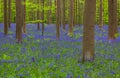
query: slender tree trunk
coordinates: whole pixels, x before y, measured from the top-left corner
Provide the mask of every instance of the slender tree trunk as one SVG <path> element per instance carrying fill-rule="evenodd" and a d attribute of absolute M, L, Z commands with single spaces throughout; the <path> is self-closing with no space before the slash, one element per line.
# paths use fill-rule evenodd
<path fill-rule="evenodd" d="M 118 24 L 117 17 L 117 0 L 108 0 L 108 4 L 109 16 L 109 22 L 108 35 L 108 39 L 113 40 L 116 38 L 115 35 L 117 32 L 118 34 L 118 27 L 117 22 Z"/>
<path fill-rule="evenodd" d="M 49 14 L 48 23 L 49 24 L 51 24 L 52 20 L 51 18 L 52 16 L 51 10 L 52 2 L 53 1 L 49 0 L 49 6 L 50 8 L 48 14 Z"/>
<path fill-rule="evenodd" d="M 118 25 L 120 25 L 120 0 L 118 0 Z"/>
<path fill-rule="evenodd" d="M 23 17 L 22 13 L 23 15 L 22 10 L 22 0 L 16 0 L 16 38 L 18 43 L 21 43 L 22 41 L 22 29 L 23 25 L 22 27 L 23 23 L 23 20 L 22 15 Z"/>
<path fill-rule="evenodd" d="M 74 19 L 74 0 L 70 0 L 70 8 L 69 6 L 70 10 L 70 17 L 69 15 L 70 19 L 69 26 L 69 31 L 68 35 L 71 36 L 73 35 L 73 31 Z"/>
<path fill-rule="evenodd" d="M 24 16 L 23 21 L 23 33 L 26 33 L 26 0 L 23 0 L 24 3 L 23 8 L 23 18 Z"/>
<path fill-rule="evenodd" d="M 65 13 L 65 4 L 66 0 L 62 0 L 63 4 L 62 2 L 63 5 L 63 9 L 62 7 L 63 11 L 63 15 L 62 19 L 63 25 L 63 30 L 66 30 L 65 25 L 65 16 L 66 18 Z"/>
<path fill-rule="evenodd" d="M 7 0 L 4 0 L 4 34 L 7 35 L 8 33 L 8 27 L 7 14 Z"/>
<path fill-rule="evenodd" d="M 37 20 L 40 20 L 40 9 L 39 11 L 40 2 L 41 1 L 37 0 L 38 5 L 37 16 Z M 38 22 L 37 25 L 37 30 L 40 30 L 40 22 Z"/>
<path fill-rule="evenodd" d="M 42 24 L 42 37 L 44 34 L 44 0 L 42 0 L 42 8 L 43 6 L 42 15 L 42 21 L 43 19 Z"/>
<path fill-rule="evenodd" d="M 60 3 L 59 5 L 60 1 L 61 0 L 56 0 L 56 4 L 57 8 L 56 11 L 56 34 L 58 40 L 60 37 Z"/>
<path fill-rule="evenodd" d="M 81 11 L 81 5 L 79 0 L 78 1 L 78 23 L 80 27 L 81 19 L 81 14 L 82 16 Z"/>
<path fill-rule="evenodd" d="M 83 62 L 86 61 L 93 61 L 94 57 L 94 29 L 95 21 L 96 7 L 96 0 L 85 0 L 85 6 L 84 10 L 85 8 L 84 13 L 84 22 L 83 37 Z"/>
<path fill-rule="evenodd" d="M 62 17 L 61 19 L 62 15 L 61 12 L 62 14 L 61 9 L 61 0 L 59 2 L 59 8 L 60 6 L 59 12 L 60 16 L 59 17 L 60 21 L 59 19 L 60 24 L 60 28 L 62 24 Z"/>
<path fill-rule="evenodd" d="M 11 0 L 8 0 L 8 26 L 10 29 L 11 25 Z"/>
<path fill-rule="evenodd" d="M 103 0 L 100 0 L 100 7 L 99 11 L 100 9 L 99 14 L 99 27 L 102 28 L 103 26 Z"/>

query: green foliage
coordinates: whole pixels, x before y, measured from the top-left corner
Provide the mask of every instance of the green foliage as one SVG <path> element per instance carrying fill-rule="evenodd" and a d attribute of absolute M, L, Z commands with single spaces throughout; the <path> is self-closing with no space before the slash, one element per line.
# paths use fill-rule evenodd
<path fill-rule="evenodd" d="M 115 36 L 116 38 L 120 36 L 120 33 L 116 33 Z"/>
<path fill-rule="evenodd" d="M 52 1 L 52 6 L 50 6 L 52 7 L 48 6 L 48 2 L 49 1 L 45 0 L 44 4 L 44 8 L 43 9 L 42 3 L 39 4 L 35 1 L 31 2 L 28 0 L 26 0 L 26 3 L 23 3 L 23 5 L 26 4 L 26 13 L 27 11 L 26 15 L 27 13 L 26 17 L 28 17 L 26 19 L 27 23 L 33 23 L 42 22 L 44 21 L 34 19 L 33 21 L 31 18 L 37 18 L 37 15 L 35 15 L 37 11 L 40 11 L 40 13 L 44 10 L 45 11 L 44 15 L 45 14 L 44 20 L 45 18 L 44 22 L 46 22 L 47 16 L 48 11 L 51 10 L 52 12 L 52 16 L 51 14 L 52 18 L 52 21 L 56 22 L 55 21 L 55 16 L 56 18 L 55 14 L 56 10 L 55 12 L 56 7 L 54 3 L 54 1 Z M 107 24 L 108 24 L 108 0 L 104 0 L 103 4 L 104 12 L 103 17 L 104 15 L 104 23 Z M 16 6 L 14 1 L 12 1 L 11 6 L 12 4 L 11 10 L 12 8 L 12 14 L 11 17 L 12 15 L 11 20 L 13 22 L 15 22 L 16 12 Z M 3 17 L 4 13 L 3 12 L 4 6 L 3 5 L 3 1 L 1 1 L 0 10 L 0 22 L 3 22 Z M 100 5 L 99 0 L 97 0 L 97 2 L 96 7 L 97 5 L 96 10 L 96 23 L 98 23 L 99 15 L 99 3 Z M 84 10 L 84 6 L 83 8 L 84 4 L 84 1 L 86 0 L 81 0 L 80 2 L 81 4 L 80 11 L 81 9 L 80 16 L 84 16 L 83 15 L 82 11 Z M 66 19 L 64 19 L 68 21 L 69 17 L 69 11 L 68 13 L 69 9 L 68 10 L 67 8 L 65 13 L 66 15 Z M 80 23 L 82 23 L 83 20 L 82 17 L 81 17 L 80 21 L 81 19 Z M 34 17 L 29 14 L 33 14 L 34 12 Z M 68 3 L 66 4 L 67 6 L 66 8 L 68 7 Z M 119 15 L 118 16 L 119 18 Z"/>

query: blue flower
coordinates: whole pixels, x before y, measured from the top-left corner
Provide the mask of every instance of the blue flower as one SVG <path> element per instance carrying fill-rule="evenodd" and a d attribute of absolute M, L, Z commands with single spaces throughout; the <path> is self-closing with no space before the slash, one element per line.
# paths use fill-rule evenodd
<path fill-rule="evenodd" d="M 32 62 L 35 62 L 35 58 L 33 56 L 32 58 Z"/>

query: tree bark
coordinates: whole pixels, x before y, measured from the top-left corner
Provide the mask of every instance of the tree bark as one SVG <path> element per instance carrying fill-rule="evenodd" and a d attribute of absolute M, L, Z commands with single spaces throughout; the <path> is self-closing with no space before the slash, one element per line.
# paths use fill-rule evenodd
<path fill-rule="evenodd" d="M 23 22 L 23 18 L 22 15 L 23 17 L 22 13 L 23 15 L 22 10 L 22 0 L 16 0 L 16 38 L 18 43 L 22 43 L 22 32 Z"/>
<path fill-rule="evenodd" d="M 67 29 L 65 27 L 65 16 L 66 18 L 65 13 L 65 2 L 67 1 L 63 0 L 62 0 L 63 4 L 62 2 L 63 6 L 63 9 L 62 7 L 63 10 L 62 9 L 63 12 L 62 23 L 63 21 L 63 30 Z"/>
<path fill-rule="evenodd" d="M 26 33 L 26 0 L 23 0 L 24 4 L 23 5 L 23 33 Z"/>
<path fill-rule="evenodd" d="M 11 0 L 8 0 L 8 26 L 10 29 L 11 25 Z"/>
<path fill-rule="evenodd" d="M 39 11 L 40 1 L 38 0 L 37 1 L 38 8 L 37 13 L 37 20 L 40 20 L 40 9 Z M 40 22 L 38 22 L 37 25 L 37 30 L 40 30 Z"/>
<path fill-rule="evenodd" d="M 59 5 L 60 1 L 61 0 L 56 0 L 56 7 L 57 5 L 56 12 L 56 36 L 58 40 L 60 37 L 60 3 Z"/>
<path fill-rule="evenodd" d="M 69 30 L 68 35 L 71 36 L 73 35 L 73 31 L 74 21 L 74 0 L 70 0 L 70 7 L 69 8 L 70 12 L 69 10 L 70 16 L 69 14 L 70 19 L 69 26 Z"/>
<path fill-rule="evenodd" d="M 100 0 L 100 6 L 99 11 L 100 9 L 99 14 L 99 27 L 102 28 L 103 26 L 103 0 Z"/>
<path fill-rule="evenodd" d="M 42 0 L 42 8 L 43 6 L 42 13 L 42 37 L 44 34 L 44 0 Z"/>
<path fill-rule="evenodd" d="M 7 35 L 8 33 L 8 22 L 7 19 L 8 21 L 7 17 L 8 19 L 7 12 L 7 0 L 4 0 L 4 34 Z"/>
<path fill-rule="evenodd" d="M 85 0 L 85 6 L 84 10 L 85 8 L 84 13 L 84 18 L 83 22 L 84 20 L 83 24 L 84 22 L 83 36 L 83 58 L 82 56 L 83 62 L 86 61 L 93 61 L 94 59 L 94 29 L 95 21 L 96 7 L 96 0 Z"/>
<path fill-rule="evenodd" d="M 118 27 L 117 14 L 117 0 L 108 0 L 108 8 L 109 14 L 108 12 L 109 16 L 109 22 L 108 35 L 108 39 L 113 40 L 116 38 L 115 35 L 116 34 L 118 33 Z"/>

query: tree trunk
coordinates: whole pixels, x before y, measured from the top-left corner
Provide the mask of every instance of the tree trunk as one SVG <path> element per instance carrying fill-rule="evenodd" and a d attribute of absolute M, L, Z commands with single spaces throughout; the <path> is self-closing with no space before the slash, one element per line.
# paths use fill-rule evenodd
<path fill-rule="evenodd" d="M 16 38 L 18 43 L 21 43 L 22 41 L 22 32 L 23 22 L 23 18 L 22 15 L 23 17 L 22 13 L 23 15 L 22 10 L 22 0 L 16 0 Z"/>
<path fill-rule="evenodd" d="M 4 0 L 4 34 L 7 35 L 8 33 L 8 25 L 7 16 L 8 18 L 7 13 L 7 0 Z"/>
<path fill-rule="evenodd" d="M 62 7 L 63 11 L 62 9 L 63 13 L 62 11 L 63 15 L 62 19 L 63 25 L 63 30 L 67 29 L 65 27 L 65 16 L 66 18 L 65 13 L 65 2 L 67 1 L 63 0 L 62 0 L 63 8 Z"/>
<path fill-rule="evenodd" d="M 10 29 L 11 25 L 11 0 L 8 0 L 8 26 Z"/>
<path fill-rule="evenodd" d="M 69 10 L 70 16 L 69 14 L 70 19 L 69 26 L 69 30 L 68 35 L 71 36 L 73 35 L 73 31 L 74 19 L 74 0 L 70 0 L 70 8 L 69 6 L 70 12 Z"/>
<path fill-rule="evenodd" d="M 96 7 L 96 0 L 85 0 L 85 6 L 84 10 L 85 8 L 84 13 L 84 22 L 83 37 L 83 62 L 86 61 L 93 61 L 94 57 L 94 29 L 95 21 Z"/>
<path fill-rule="evenodd" d="M 23 8 L 23 18 L 24 16 L 23 21 L 23 33 L 26 33 L 26 0 L 23 0 L 24 3 Z"/>
<path fill-rule="evenodd" d="M 60 37 L 60 3 L 59 5 L 60 1 L 61 0 L 56 0 L 56 7 L 57 5 L 56 12 L 56 34 L 58 40 Z"/>
<path fill-rule="evenodd" d="M 118 24 L 117 17 L 117 0 L 108 0 L 108 4 L 109 16 L 109 22 L 108 35 L 108 39 L 113 40 L 116 38 L 115 35 L 116 34 L 118 33 L 118 27 L 117 22 Z"/>
<path fill-rule="evenodd" d="M 37 1 L 38 8 L 37 13 L 37 20 L 40 20 L 40 9 L 39 11 L 40 1 L 38 0 Z M 37 25 L 37 30 L 40 30 L 40 22 L 38 22 Z"/>
<path fill-rule="evenodd" d="M 42 37 L 44 34 L 44 0 L 42 0 L 42 8 L 43 6 L 42 15 Z"/>
<path fill-rule="evenodd" d="M 99 27 L 102 28 L 103 26 L 103 0 L 100 0 L 100 7 L 99 11 L 100 9 L 99 14 Z"/>
<path fill-rule="evenodd" d="M 52 2 L 53 1 L 49 0 L 49 8 L 50 6 L 48 13 L 49 14 L 48 18 L 49 16 L 48 20 L 48 24 L 51 24 L 52 21 L 51 16 L 52 18 L 51 8 Z"/>

